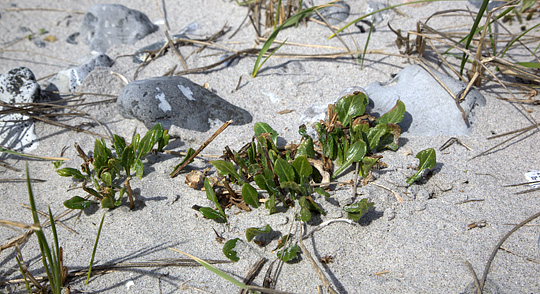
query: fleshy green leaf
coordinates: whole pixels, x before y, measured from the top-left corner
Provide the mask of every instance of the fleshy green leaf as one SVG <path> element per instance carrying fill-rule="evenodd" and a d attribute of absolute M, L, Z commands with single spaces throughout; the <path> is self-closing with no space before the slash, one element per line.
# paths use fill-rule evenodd
<path fill-rule="evenodd" d="M 257 208 L 261 205 L 260 204 L 258 200 L 258 193 L 256 189 L 252 187 L 249 183 L 244 183 L 242 187 L 242 196 L 245 203 Z"/>
<path fill-rule="evenodd" d="M 240 182 L 244 182 L 240 176 L 237 172 L 232 162 L 222 160 L 218 160 L 216 161 L 212 161 L 210 162 L 218 171 L 221 175 L 226 176 L 230 175 L 231 176 L 235 179 Z"/>
<path fill-rule="evenodd" d="M 142 163 L 141 159 L 137 159 L 135 162 L 134 167 L 136 172 L 136 176 L 140 179 L 142 179 L 144 171 L 143 167 L 143 163 Z"/>
<path fill-rule="evenodd" d="M 368 212 L 370 208 L 374 206 L 374 203 L 369 201 L 366 197 L 359 202 L 355 203 L 354 203 L 345 207 L 344 206 L 344 211 L 348 213 L 348 217 L 356 221 L 360 220 L 360 219 L 364 214 Z"/>
<path fill-rule="evenodd" d="M 331 196 L 328 192 L 326 192 L 322 187 L 318 187 L 314 189 L 314 192 L 318 193 L 320 195 L 325 196 L 326 199 Z"/>
<path fill-rule="evenodd" d="M 199 210 L 203 215 L 205 217 L 209 219 L 217 219 L 221 221 L 226 222 L 226 219 L 223 218 L 223 214 L 222 216 L 221 213 L 209 207 L 200 207 Z"/>
<path fill-rule="evenodd" d="M 125 148 L 124 148 L 121 159 L 121 163 L 125 170 L 127 176 L 130 176 L 130 169 L 131 167 L 134 163 L 134 154 L 133 147 L 134 146 L 130 145 Z"/>
<path fill-rule="evenodd" d="M 155 138 L 156 136 L 156 131 L 154 130 L 149 130 L 145 135 L 142 139 L 141 139 L 136 152 L 136 159 L 139 159 L 146 155 L 147 153 L 151 151 L 156 142 Z"/>
<path fill-rule="evenodd" d="M 253 238 L 261 234 L 266 233 L 270 233 L 272 229 L 271 230 L 271 226 L 267 224 L 265 227 L 258 228 L 256 227 L 251 227 L 246 230 L 246 239 L 249 243 L 250 242 L 254 239 Z"/>
<path fill-rule="evenodd" d="M 274 164 L 274 171 L 277 175 L 281 183 L 290 182 L 294 182 L 295 178 L 294 170 L 292 166 L 287 161 L 283 159 L 278 157 L 275 161 Z"/>
<path fill-rule="evenodd" d="M 124 150 L 126 147 L 125 139 L 115 134 L 114 136 L 113 134 L 114 143 L 114 147 L 118 158 L 121 158 Z"/>
<path fill-rule="evenodd" d="M 204 186 L 207 198 L 213 202 L 221 215 L 223 220 L 227 221 L 227 219 L 226 215 L 220 205 L 216 195 L 214 191 L 209 182 L 208 178 L 205 178 L 204 182 Z"/>
<path fill-rule="evenodd" d="M 170 174 L 173 174 L 179 166 L 183 165 L 195 152 L 195 150 L 190 147 L 190 149 L 189 147 L 186 153 L 186 156 L 184 158 L 179 164 L 175 166 L 172 173 Z M 191 160 L 190 163 L 194 161 L 192 160 Z"/>
<path fill-rule="evenodd" d="M 277 257 L 283 261 L 284 262 L 288 262 L 298 257 L 298 253 L 301 252 L 301 248 L 297 245 L 296 244 L 292 246 L 291 246 L 277 252 Z"/>
<path fill-rule="evenodd" d="M 106 196 L 101 200 L 101 204 L 102 208 L 114 209 L 112 208 L 116 207 L 114 205 L 114 200 L 112 196 Z"/>
<path fill-rule="evenodd" d="M 340 166 L 338 170 L 334 172 L 333 178 L 334 177 L 335 177 L 348 167 L 353 163 L 355 162 L 359 162 L 365 155 L 367 151 L 367 146 L 365 142 L 361 141 L 357 141 L 350 146 L 345 155 L 345 161 L 342 166 Z"/>
<path fill-rule="evenodd" d="M 280 187 L 284 189 L 289 189 L 289 191 L 294 192 L 300 194 L 303 192 L 299 184 L 295 182 L 291 181 L 287 181 L 289 182 L 280 182 Z"/>
<path fill-rule="evenodd" d="M 375 121 L 376 124 L 387 124 L 389 123 L 396 124 L 402 121 L 403 120 L 406 109 L 404 103 L 400 100 L 398 100 L 393 108 Z"/>
<path fill-rule="evenodd" d="M 85 176 L 78 170 L 74 168 L 64 168 L 56 170 L 57 174 L 64 177 L 70 177 L 70 176 L 76 179 L 85 179 Z"/>
<path fill-rule="evenodd" d="M 309 136 L 308 138 L 302 141 L 298 147 L 296 155 L 297 157 L 303 155 L 309 158 L 315 158 L 315 154 L 314 147 L 313 139 Z"/>
<path fill-rule="evenodd" d="M 308 177 L 312 174 L 313 170 L 313 169 L 305 155 L 301 155 L 303 156 L 297 156 L 293 162 L 292 165 L 293 167 L 299 175 L 306 177 Z"/>
<path fill-rule="evenodd" d="M 63 202 L 64 206 L 69 209 L 84 209 L 90 206 L 91 205 L 97 203 L 94 201 L 88 200 L 83 198 L 79 196 L 75 196 L 70 199 Z"/>
<path fill-rule="evenodd" d="M 374 150 L 379 144 L 381 137 L 387 133 L 388 132 L 388 128 L 386 124 L 379 124 L 374 127 L 369 129 L 366 136 L 367 136 L 367 141 L 369 145 L 369 150 Z"/>
<path fill-rule="evenodd" d="M 107 183 L 107 186 L 112 187 L 112 177 L 111 173 L 107 171 L 108 172 L 104 172 L 101 174 L 101 178 L 106 185 Z"/>
<path fill-rule="evenodd" d="M 433 148 L 429 148 L 419 152 L 416 156 L 420 161 L 419 165 L 418 170 L 414 175 L 407 180 L 407 184 L 410 185 L 421 177 L 424 170 L 430 169 L 435 167 L 436 165 L 436 153 L 434 149 Z"/>
<path fill-rule="evenodd" d="M 265 208 L 269 210 L 269 214 L 272 214 L 277 213 L 276 205 L 275 201 L 275 195 L 271 195 L 265 203 Z"/>
<path fill-rule="evenodd" d="M 380 158 L 374 157 L 364 157 L 360 163 L 359 172 L 362 177 L 365 178 L 369 175 L 369 173 L 374 165 L 376 164 L 379 159 Z"/>
<path fill-rule="evenodd" d="M 266 123 L 262 122 L 259 122 L 254 125 L 254 130 L 256 138 L 257 137 L 264 133 L 269 133 L 271 139 L 275 146 L 276 144 L 277 146 L 277 138 L 278 134 L 277 131 L 276 131 Z"/>
<path fill-rule="evenodd" d="M 235 248 L 238 241 L 242 241 L 238 238 L 233 239 L 229 240 L 224 244 L 223 250 L 222 250 L 225 256 L 229 259 L 235 262 L 239 261 L 239 257 L 237 256 L 237 252 L 233 249 Z"/>
<path fill-rule="evenodd" d="M 299 199 L 299 204 L 301 208 L 300 211 L 300 219 L 301 221 L 306 222 L 310 220 L 311 218 L 311 213 L 309 207 L 309 206 L 306 202 L 306 198 L 307 197 L 303 196 Z"/>
<path fill-rule="evenodd" d="M 386 127 L 387 128 L 387 132 L 381 137 L 378 145 L 376 149 L 376 151 L 381 151 L 384 149 L 389 149 L 394 151 L 398 149 L 399 148 L 398 141 L 399 143 L 399 138 L 401 134 L 401 129 L 399 125 L 395 124 L 387 124 Z"/>
<path fill-rule="evenodd" d="M 339 120 L 344 127 L 348 127 L 352 122 L 355 117 L 362 116 L 365 112 L 365 108 L 368 103 L 368 100 L 365 94 L 361 92 L 357 92 L 357 93 L 343 97 L 337 101 L 335 108 Z"/>

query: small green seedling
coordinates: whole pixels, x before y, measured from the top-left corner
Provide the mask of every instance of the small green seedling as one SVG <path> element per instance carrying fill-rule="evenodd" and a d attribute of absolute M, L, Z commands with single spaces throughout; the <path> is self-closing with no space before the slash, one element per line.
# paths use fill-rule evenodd
<path fill-rule="evenodd" d="M 222 250 L 225 256 L 229 259 L 235 262 L 239 261 L 239 257 L 237 255 L 237 251 L 234 250 L 234 249 L 239 241 L 242 242 L 239 238 L 235 238 L 235 239 L 228 240 L 224 245 Z"/>
<path fill-rule="evenodd" d="M 143 178 L 143 167 L 142 158 L 151 151 L 153 147 L 157 144 L 156 152 L 162 152 L 164 147 L 168 144 L 169 138 L 167 130 L 163 130 L 161 124 L 157 124 L 141 139 L 138 133 L 133 138 L 131 144 L 127 144 L 123 138 L 114 134 L 113 150 L 109 149 L 103 139 L 95 141 L 93 157 L 88 157 L 78 145 L 75 146 L 80 156 L 84 161 L 80 170 L 68 167 L 55 170 L 60 176 L 71 177 L 76 180 L 83 180 L 82 188 L 87 193 L 98 200 L 102 207 L 112 209 L 120 205 L 124 194 L 127 193 L 130 201 L 130 209 L 133 209 L 134 203 L 129 182 L 132 176 L 131 171 L 135 170 L 136 177 Z M 79 196 L 75 196 L 63 203 L 66 207 L 72 209 L 84 209 L 98 202 Z M 86 187 L 87 183 L 91 183 L 93 187 Z M 118 190 L 120 195 L 116 197 Z M 114 149 L 116 155 L 112 154 Z M 121 176 L 123 172 L 126 176 Z"/>
<path fill-rule="evenodd" d="M 209 182 L 208 178 L 205 178 L 204 182 L 204 186 L 207 198 L 212 201 L 215 205 L 217 209 L 217 211 L 209 207 L 200 207 L 198 210 L 206 217 L 210 219 L 214 219 L 223 222 L 227 222 L 227 218 L 218 200 L 213 188 L 212 187 Z"/>
<path fill-rule="evenodd" d="M 365 198 L 360 201 L 361 202 L 354 203 L 343 208 L 348 213 L 348 217 L 353 220 L 355 221 L 359 221 L 362 216 L 366 214 L 369 210 L 369 209 L 375 205 L 367 199 Z"/>
<path fill-rule="evenodd" d="M 416 156 L 420 161 L 418 169 L 416 173 L 407 180 L 407 184 L 410 185 L 414 182 L 421 178 L 422 175 L 425 170 L 431 169 L 435 167 L 436 165 L 436 153 L 434 149 L 433 148 L 429 148 L 419 152 Z"/>

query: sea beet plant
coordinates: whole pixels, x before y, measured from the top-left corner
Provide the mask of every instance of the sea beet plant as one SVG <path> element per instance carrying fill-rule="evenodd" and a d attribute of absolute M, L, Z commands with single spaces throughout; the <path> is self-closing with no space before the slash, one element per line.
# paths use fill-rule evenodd
<path fill-rule="evenodd" d="M 299 133 L 302 137 L 300 143 L 281 147 L 277 146 L 278 133 L 268 124 L 259 122 L 254 125 L 254 138 L 237 152 L 226 148 L 224 160 L 211 161 L 221 178 L 210 181 L 205 177 L 204 184 L 207 196 L 216 206 L 216 210 L 209 207 L 196 207 L 205 217 L 226 222 L 227 218 L 223 209 L 234 205 L 249 212 L 249 206 L 257 209 L 262 201 L 271 214 L 299 205 L 298 219 L 304 222 L 310 221 L 313 213 L 324 213 L 313 196 L 315 192 L 326 197 L 330 196 L 321 186 L 328 186 L 330 179 L 339 176 L 354 163 L 359 164 L 359 175 L 367 179 L 372 169 L 383 156 L 375 154 L 384 149 L 397 150 L 401 129 L 397 124 L 404 118 L 405 105 L 399 99 L 391 110 L 377 119 L 366 112 L 368 97 L 363 92 L 356 92 L 351 95 L 344 96 L 328 108 L 327 119 L 316 124 L 318 140 L 314 141 L 307 133 L 305 127 L 300 127 Z M 350 218 L 357 221 L 374 205 L 367 199 L 363 199 L 344 208 Z M 226 256 L 235 261 L 238 260 L 234 249 L 240 238 L 227 241 L 223 249 Z M 267 229 L 250 228 L 246 233 L 247 242 L 251 242 L 254 233 L 264 233 Z M 295 244 L 290 244 L 282 252 L 292 251 L 283 259 L 290 260 L 296 257 Z M 263 198 L 258 191 L 263 190 L 268 196 Z"/>
<path fill-rule="evenodd" d="M 130 187 L 131 171 L 135 170 L 136 177 L 143 178 L 143 165 L 142 158 L 151 151 L 157 143 L 156 152 L 162 152 L 164 147 L 168 144 L 169 138 L 167 130 L 163 130 L 162 125 L 157 124 L 141 138 L 139 134 L 134 135 L 132 139 L 131 144 L 127 144 L 124 138 L 114 134 L 113 150 L 109 149 L 103 139 L 95 140 L 93 156 L 89 156 L 77 145 L 75 146 L 79 155 L 84 161 L 80 169 L 66 167 L 55 170 L 60 176 L 71 177 L 75 180 L 82 180 L 82 189 L 91 196 L 97 199 L 103 208 L 107 208 L 111 209 L 120 205 L 124 194 L 127 193 L 130 201 L 130 207 L 132 210 L 134 203 Z M 84 209 L 98 202 L 79 196 L 76 196 L 64 202 L 65 207 L 72 209 Z M 86 185 L 91 182 L 92 188 Z M 115 196 L 119 190 L 119 198 Z M 112 154 L 114 149 L 116 154 Z"/>

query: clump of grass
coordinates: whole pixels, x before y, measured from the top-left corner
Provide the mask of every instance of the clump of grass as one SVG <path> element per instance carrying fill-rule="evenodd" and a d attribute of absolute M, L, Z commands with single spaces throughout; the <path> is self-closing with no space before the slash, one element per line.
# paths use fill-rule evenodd
<path fill-rule="evenodd" d="M 34 231 L 38 239 L 43 265 L 47 275 L 51 290 L 55 294 L 60 294 L 67 274 L 67 268 L 63 266 L 62 249 L 59 245 L 55 222 L 49 207 L 48 213 L 53 235 L 54 246 L 50 247 L 44 234 L 41 228 Z M 26 171 L 28 194 L 34 223 L 41 227 L 35 203 L 29 176 L 28 165 L 26 165 Z"/>

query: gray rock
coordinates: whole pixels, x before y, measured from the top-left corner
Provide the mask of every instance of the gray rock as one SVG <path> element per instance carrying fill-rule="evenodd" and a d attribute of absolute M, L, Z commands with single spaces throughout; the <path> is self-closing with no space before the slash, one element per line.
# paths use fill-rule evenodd
<path fill-rule="evenodd" d="M 318 11 L 330 25 L 335 25 L 347 19 L 349 15 L 350 11 L 350 6 L 344 1 L 337 1 L 331 6 L 326 7 L 318 10 Z M 315 19 L 322 21 L 321 17 L 316 13 L 312 14 L 312 16 Z"/>
<path fill-rule="evenodd" d="M 384 10 L 374 14 L 365 19 L 373 24 L 382 23 L 384 20 L 388 18 L 388 10 Z M 387 7 L 387 4 L 377 1 L 368 1 L 365 13 L 368 14 L 378 10 L 383 9 Z"/>
<path fill-rule="evenodd" d="M 122 44 L 133 44 L 147 35 L 156 31 L 159 28 L 151 22 L 146 15 L 137 10 L 130 9 L 122 5 L 116 4 L 97 4 L 92 6 L 86 12 L 81 27 L 81 34 L 84 42 L 90 46 L 90 49 L 100 52 L 104 52 L 113 45 Z"/>
<path fill-rule="evenodd" d="M 119 113 L 126 118 L 137 119 L 143 122 L 147 128 L 151 128 L 158 122 L 168 129 L 172 126 L 203 132 L 207 131 L 215 124 L 220 124 L 229 120 L 234 120 L 233 124 L 238 125 L 246 124 L 252 122 L 252 117 L 248 112 L 229 103 L 215 94 L 183 77 L 179 76 L 171 77 L 158 77 L 145 80 L 135 81 L 124 87 L 120 92 L 117 101 L 117 108 Z"/>
<path fill-rule="evenodd" d="M 392 108 L 398 99 L 402 100 L 406 107 L 405 119 L 399 124 L 403 132 L 414 136 L 461 135 L 470 135 L 470 127 L 474 122 L 474 115 L 477 107 L 486 105 L 485 99 L 476 89 L 471 89 L 465 98 L 460 104 L 468 120 L 468 125 L 464 119 L 462 113 L 458 108 L 455 101 L 428 71 L 418 65 L 413 65 L 404 69 L 392 80 L 383 84 L 376 82 L 369 85 L 365 88 L 374 105 L 373 112 L 380 115 L 384 114 Z M 430 69 L 457 97 L 466 88 L 467 84 Z"/>
<path fill-rule="evenodd" d="M 61 71 L 54 77 L 49 82 L 55 86 L 47 87 L 47 90 L 54 90 L 62 92 L 73 92 L 77 87 L 81 85 L 84 79 L 97 67 L 110 67 L 114 61 L 110 57 L 105 54 L 96 52 L 91 55 L 85 57 L 80 61 L 81 65 L 76 67 Z"/>
<path fill-rule="evenodd" d="M 35 77 L 31 70 L 25 67 L 18 67 L 0 75 L 0 101 L 6 104 L 16 106 L 22 106 L 17 103 L 33 103 L 41 98 L 41 90 L 39 85 L 36 81 Z M 37 138 L 34 132 L 34 127 L 33 123 L 28 116 L 24 115 L 19 112 L 0 115 L 0 145 L 6 146 L 13 149 L 25 151 L 30 151 L 36 148 L 38 143 L 34 142 Z M 0 111 L 11 109 L 10 107 L 0 107 Z"/>

